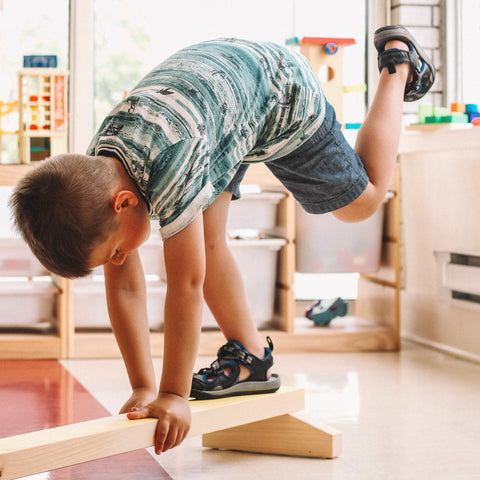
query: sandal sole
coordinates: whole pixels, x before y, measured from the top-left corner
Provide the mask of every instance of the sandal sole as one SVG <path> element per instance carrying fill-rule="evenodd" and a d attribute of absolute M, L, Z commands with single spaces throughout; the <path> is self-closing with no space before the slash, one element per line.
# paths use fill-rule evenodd
<path fill-rule="evenodd" d="M 374 38 L 374 45 L 378 52 L 380 53 L 384 51 L 384 47 L 387 42 L 391 40 L 399 40 L 406 43 L 411 43 L 417 52 L 420 60 L 427 65 L 431 73 L 431 78 L 426 85 L 427 89 L 422 96 L 428 91 L 435 81 L 435 68 L 431 60 L 407 29 L 401 26 L 388 26 L 382 27 L 375 31 Z M 415 100 L 418 98 L 412 98 L 411 100 Z"/>
<path fill-rule="evenodd" d="M 217 399 L 228 397 L 246 395 L 258 394 L 273 393 L 280 388 L 280 377 L 276 374 L 272 374 L 269 380 L 261 382 L 259 381 L 255 381 L 247 382 L 249 381 L 240 382 L 228 388 L 220 390 L 206 391 L 192 390 L 190 396 L 198 400 Z"/>

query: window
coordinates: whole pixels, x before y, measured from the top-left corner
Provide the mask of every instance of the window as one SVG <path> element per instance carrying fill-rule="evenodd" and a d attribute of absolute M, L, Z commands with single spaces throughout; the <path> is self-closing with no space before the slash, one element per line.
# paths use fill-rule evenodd
<path fill-rule="evenodd" d="M 461 66 L 459 69 L 461 73 L 461 90 L 462 100 L 466 103 L 480 103 L 480 58 L 475 47 L 478 43 L 480 36 L 480 25 L 479 21 L 480 15 L 480 2 L 468 0 L 461 2 L 461 58 L 459 62 Z"/>
<path fill-rule="evenodd" d="M 18 100 L 17 71 L 23 67 L 23 56 L 39 54 L 57 55 L 58 68 L 68 69 L 69 11 L 69 2 L 65 0 L 44 0 L 40 2 L 36 0 L 4 0 L 0 4 L 0 63 L 2 67 L 0 71 L 0 102 L 9 103 Z M 18 139 L 16 135 L 1 135 L 1 163 L 16 163 L 18 156 Z M 0 130 L 9 131 L 16 131 L 18 127 L 18 116 L 12 112 L 1 118 Z"/>
<path fill-rule="evenodd" d="M 178 0 L 174 2 L 159 2 L 155 0 L 136 0 L 133 12 L 130 0 L 94 0 L 95 26 L 95 127 L 99 125 L 104 117 L 115 104 L 122 99 L 123 93 L 132 87 L 152 68 L 177 50 L 194 43 L 218 37 L 237 37 L 252 40 L 265 40 L 283 44 L 287 38 L 295 36 L 340 36 L 357 38 L 357 45 L 346 48 L 344 78 L 349 85 L 365 83 L 365 54 L 363 41 L 365 37 L 365 22 L 358 20 L 366 18 L 364 2 L 356 0 L 342 0 L 342 8 L 332 8 L 331 2 L 324 0 L 244 0 L 240 2 L 227 2 L 223 0 Z M 352 15 L 345 16 L 343 11 L 349 11 Z M 356 117 L 363 117 L 363 112 Z"/>

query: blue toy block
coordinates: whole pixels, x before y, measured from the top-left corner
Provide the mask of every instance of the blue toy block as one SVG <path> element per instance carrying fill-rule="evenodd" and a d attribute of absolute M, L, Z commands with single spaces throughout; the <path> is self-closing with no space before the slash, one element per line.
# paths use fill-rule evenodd
<path fill-rule="evenodd" d="M 465 113 L 479 113 L 478 110 L 478 104 L 466 104 L 465 109 Z"/>
<path fill-rule="evenodd" d="M 467 113 L 468 117 L 468 121 L 471 123 L 473 119 L 478 118 L 480 117 L 480 113 L 476 112 L 469 112 Z"/>

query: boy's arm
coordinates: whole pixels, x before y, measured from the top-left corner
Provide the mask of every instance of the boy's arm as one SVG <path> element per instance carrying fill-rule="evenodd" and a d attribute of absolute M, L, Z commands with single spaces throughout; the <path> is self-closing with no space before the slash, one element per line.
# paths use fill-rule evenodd
<path fill-rule="evenodd" d="M 110 322 L 122 355 L 133 391 L 132 396 L 120 412 L 130 411 L 133 407 L 142 406 L 151 401 L 157 395 L 157 389 L 150 348 L 149 328 L 146 305 L 146 287 L 144 273 L 138 252 L 136 251 L 128 256 L 122 265 L 115 265 L 107 262 L 104 267 L 106 295 Z"/>
<path fill-rule="evenodd" d="M 164 350 L 163 367 L 158 398 L 143 408 L 127 416 L 132 419 L 147 417 L 156 417 L 160 419 L 157 428 L 155 451 L 159 453 L 177 445 L 184 439 L 190 428 L 191 417 L 188 401 L 199 341 L 203 306 L 203 286 L 205 275 L 205 253 L 202 214 L 200 213 L 186 228 L 164 242 L 165 263 L 167 275 L 167 290 L 164 325 Z"/>

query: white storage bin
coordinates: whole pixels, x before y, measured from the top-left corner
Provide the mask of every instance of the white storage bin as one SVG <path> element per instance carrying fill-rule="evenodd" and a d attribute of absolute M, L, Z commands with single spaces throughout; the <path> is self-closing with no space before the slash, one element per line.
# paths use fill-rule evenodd
<path fill-rule="evenodd" d="M 254 321 L 259 324 L 272 320 L 274 307 L 278 252 L 286 243 L 285 239 L 275 238 L 263 238 L 259 239 L 240 239 L 228 240 L 234 256 L 239 265 L 240 270 L 245 283 L 247 297 Z M 104 282 L 102 277 L 98 276 L 96 280 L 86 279 L 75 280 L 73 289 L 74 295 L 74 320 L 76 328 L 93 328 L 101 329 L 110 328 L 105 295 Z M 166 285 L 162 282 L 147 282 L 147 307 L 150 329 L 161 329 L 164 321 L 164 308 L 166 293 Z M 217 327 L 216 321 L 205 303 L 203 313 L 203 327 Z"/>
<path fill-rule="evenodd" d="M 3 279 L 0 282 L 0 328 L 41 328 L 50 327 L 54 325 L 56 317 L 56 310 L 58 289 L 49 279 L 44 281 L 18 280 L 9 280 Z"/>
<path fill-rule="evenodd" d="M 275 292 L 276 282 L 278 251 L 286 244 L 286 240 L 279 238 L 261 238 L 259 239 L 241 239 L 227 240 L 232 251 L 234 257 L 237 262 L 245 284 L 247 298 L 253 319 L 258 325 L 272 320 L 274 311 Z M 203 326 L 207 327 L 216 326 L 217 324 L 213 316 L 205 304 L 204 313 Z"/>
<path fill-rule="evenodd" d="M 139 252 L 143 267 L 144 273 L 147 275 L 154 275 L 158 276 L 160 280 L 166 279 L 165 266 L 163 252 L 163 243 L 159 235 L 152 234 L 147 241 L 139 248 Z"/>
<path fill-rule="evenodd" d="M 49 275 L 46 270 L 35 257 L 27 245 L 22 239 L 10 238 L 0 238 L 0 277 L 11 277 L 15 276 L 22 277 L 31 277 Z"/>
<path fill-rule="evenodd" d="M 373 273 L 379 269 L 381 254 L 384 208 L 383 204 L 374 215 L 363 221 L 355 223 L 348 223 L 340 221 L 330 213 L 319 215 L 307 214 L 297 203 L 296 210 L 296 271 L 302 273 Z M 393 194 L 388 194 L 385 199 L 385 203 Z"/>
<path fill-rule="evenodd" d="M 108 314 L 105 291 L 105 287 L 103 279 L 82 281 L 75 280 L 73 288 L 73 307 L 74 323 L 76 328 L 93 329 L 107 329 L 111 327 Z M 166 290 L 165 284 L 158 282 L 147 282 L 147 310 L 150 328 L 155 329 L 160 329 L 163 325 L 164 309 Z"/>
<path fill-rule="evenodd" d="M 261 191 L 254 193 L 248 192 L 244 194 L 242 190 L 242 196 L 240 200 L 232 201 L 229 208 L 229 215 L 227 223 L 227 229 L 243 229 L 241 228 L 256 229 L 262 231 L 268 230 L 274 227 L 276 223 L 276 213 L 279 202 L 286 196 L 285 193 L 270 191 Z"/>

